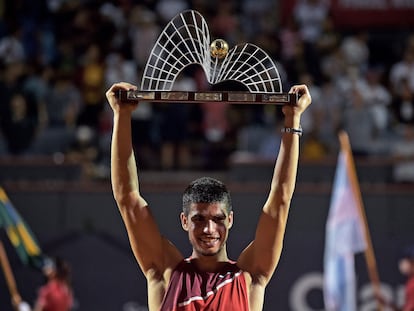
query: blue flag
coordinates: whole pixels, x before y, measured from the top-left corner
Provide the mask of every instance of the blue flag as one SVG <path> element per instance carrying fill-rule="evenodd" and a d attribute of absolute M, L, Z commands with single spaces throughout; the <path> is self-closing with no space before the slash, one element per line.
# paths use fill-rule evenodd
<path fill-rule="evenodd" d="M 11 243 L 14 247 L 22 263 L 26 265 L 29 264 L 36 268 L 41 268 L 43 264 L 43 255 L 38 243 L 33 233 L 22 218 L 18 212 L 14 207 L 7 196 L 6 193 L 2 187 L 0 187 L 0 228 L 4 228 Z"/>
<path fill-rule="evenodd" d="M 367 245 L 364 234 L 363 222 L 359 210 L 359 206 L 358 195 L 351 183 L 350 173 L 350 169 L 354 169 L 350 164 L 352 160 L 351 156 L 341 150 L 338 158 L 329 211 L 326 228 L 324 262 L 324 293 L 325 307 L 327 311 L 357 311 L 356 296 L 356 282 L 354 262 L 354 254 L 364 251 Z"/>

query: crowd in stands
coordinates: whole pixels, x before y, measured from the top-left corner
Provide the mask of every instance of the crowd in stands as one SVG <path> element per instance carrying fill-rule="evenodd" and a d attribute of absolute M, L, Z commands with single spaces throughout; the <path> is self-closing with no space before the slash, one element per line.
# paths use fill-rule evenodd
<path fill-rule="evenodd" d="M 278 1 L 262 0 L 191 0 L 130 0 L 94 1 L 46 0 L 42 1 L 22 0 L 18 1 L 0 1 L 0 156 L 21 156 L 52 155 L 59 159 L 84 163 L 87 174 L 93 177 L 106 177 L 108 173 L 112 115 L 105 98 L 105 91 L 113 82 L 126 81 L 140 85 L 140 78 L 153 45 L 164 27 L 178 13 L 186 9 L 198 10 L 207 20 L 212 38 L 222 38 L 232 45 L 248 42 L 258 45 L 274 59 L 282 79 L 283 90 L 287 92 L 292 84 L 307 83 L 314 102 L 303 118 L 303 157 L 318 159 L 337 153 L 337 130 L 343 128 L 348 132 L 354 152 L 357 156 L 380 156 L 411 157 L 414 153 L 414 36 L 408 29 L 400 30 L 392 42 L 376 40 L 381 35 L 369 29 L 337 29 L 330 13 L 328 0 L 297 0 L 293 12 L 282 24 Z M 229 159 L 252 157 L 274 160 L 278 142 L 280 109 L 276 106 L 254 105 L 222 105 L 154 104 L 142 102 L 135 111 L 132 125 L 134 146 L 139 150 L 137 155 L 143 169 L 221 169 L 227 167 Z M 173 87 L 180 90 L 206 90 L 210 87 L 203 76 L 202 69 L 196 66 L 184 71 Z M 401 169 L 402 175 L 410 169 Z"/>

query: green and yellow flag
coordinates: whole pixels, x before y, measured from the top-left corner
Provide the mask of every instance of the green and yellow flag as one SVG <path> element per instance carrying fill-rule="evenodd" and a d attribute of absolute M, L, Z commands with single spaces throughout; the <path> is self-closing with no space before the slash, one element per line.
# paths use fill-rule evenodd
<path fill-rule="evenodd" d="M 43 263 L 43 255 L 40 247 L 33 233 L 22 218 L 18 212 L 14 207 L 2 187 L 0 187 L 0 228 L 4 228 L 11 243 L 14 247 L 23 264 L 28 265 L 28 264 L 40 269 Z"/>

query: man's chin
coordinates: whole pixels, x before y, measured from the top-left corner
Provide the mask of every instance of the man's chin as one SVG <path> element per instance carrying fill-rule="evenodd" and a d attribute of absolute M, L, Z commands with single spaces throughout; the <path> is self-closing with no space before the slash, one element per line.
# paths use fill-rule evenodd
<path fill-rule="evenodd" d="M 208 249 L 210 250 L 203 249 L 199 249 L 198 252 L 201 256 L 210 257 L 217 256 L 220 251 L 220 249 Z"/>
<path fill-rule="evenodd" d="M 208 257 L 212 257 L 217 255 L 219 252 L 217 251 L 215 252 L 202 252 L 201 255 Z"/>
<path fill-rule="evenodd" d="M 200 256 L 211 257 L 218 256 L 223 249 L 225 248 L 225 244 L 223 244 L 211 245 L 211 247 L 207 247 L 206 245 L 199 244 L 194 243 L 193 246 L 193 250 Z"/>

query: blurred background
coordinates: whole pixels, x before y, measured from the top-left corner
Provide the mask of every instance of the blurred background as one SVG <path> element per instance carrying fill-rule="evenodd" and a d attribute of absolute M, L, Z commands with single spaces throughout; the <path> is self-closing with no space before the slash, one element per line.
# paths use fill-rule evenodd
<path fill-rule="evenodd" d="M 287 92 L 292 84 L 304 83 L 309 86 L 314 103 L 303 115 L 299 173 L 281 261 L 267 292 L 264 310 L 324 310 L 322 295 L 322 277 L 325 227 L 339 147 L 337 129 L 345 129 L 349 135 L 384 293 L 393 301 L 401 304 L 403 278 L 399 273 L 397 264 L 401 249 L 414 241 L 414 87 L 414 6 L 410 1 L 270 0 L 219 1 L 215 0 L 140 0 L 97 1 L 89 0 L 2 0 L 0 7 L 0 184 L 33 231 L 45 253 L 67 259 L 72 268 L 72 281 L 76 299 L 75 310 L 146 310 L 146 283 L 130 251 L 125 231 L 112 196 L 109 177 L 112 114 L 104 94 L 113 82 L 127 81 L 138 85 L 152 47 L 164 27 L 176 14 L 186 9 L 198 10 L 207 21 L 212 39 L 223 38 L 231 47 L 239 43 L 250 42 L 264 49 L 275 62 L 282 79 L 283 91 Z M 281 110 L 276 106 L 155 104 L 142 102 L 133 114 L 133 143 L 138 161 L 142 191 L 159 221 L 161 230 L 187 254 L 190 250 L 185 233 L 179 227 L 181 193 L 190 181 L 202 175 L 210 175 L 226 182 L 232 192 L 236 218 L 229 241 L 229 254 L 234 258 L 252 239 L 258 214 L 266 198 L 279 142 Z M 32 304 L 43 281 L 42 274 L 20 262 L 2 229 L 0 236 L 5 246 L 22 298 Z M 377 310 L 363 258 L 357 257 L 358 291 L 357 295 L 359 311 Z M 210 90 L 200 67 L 192 66 L 181 74 L 174 87 L 178 90 Z M 6 282 L 0 273 L 0 310 L 12 310 Z"/>

